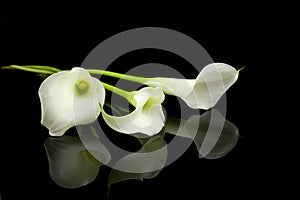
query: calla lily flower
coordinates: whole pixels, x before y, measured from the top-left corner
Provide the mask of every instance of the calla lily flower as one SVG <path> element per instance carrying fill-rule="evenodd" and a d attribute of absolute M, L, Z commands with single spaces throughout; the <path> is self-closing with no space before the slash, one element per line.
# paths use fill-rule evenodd
<path fill-rule="evenodd" d="M 232 84 L 237 80 L 238 76 L 238 71 L 234 68 L 229 65 L 222 63 L 215 63 L 205 66 L 199 74 L 196 79 L 185 79 L 165 78 L 161 77 L 153 78 L 149 78 L 143 83 L 149 86 L 153 86 L 160 87 L 167 94 L 168 94 L 180 97 L 190 107 L 196 109 L 200 108 L 203 109 L 209 109 L 214 106 L 221 97 Z"/>
<path fill-rule="evenodd" d="M 67 71 L 60 72 L 53 74 L 44 80 L 39 89 L 39 95 L 41 103 L 42 116 L 41 123 L 49 129 L 49 134 L 53 136 L 59 136 L 63 135 L 65 131 L 73 126 L 78 125 L 88 124 L 96 120 L 100 113 L 99 103 L 103 106 L 105 97 L 105 89 L 99 80 L 90 76 L 89 72 L 82 68 L 75 67 L 71 71 L 65 72 Z"/>
<path fill-rule="evenodd" d="M 102 109 L 102 114 L 105 121 L 111 128 L 119 132 L 127 134 L 142 133 L 151 136 L 160 132 L 164 125 L 165 119 L 163 112 L 161 103 L 164 101 L 164 95 L 163 91 L 159 88 L 145 87 L 134 93 L 132 98 L 135 103 L 135 110 L 129 114 L 124 116 L 112 116 L 108 114 Z"/>

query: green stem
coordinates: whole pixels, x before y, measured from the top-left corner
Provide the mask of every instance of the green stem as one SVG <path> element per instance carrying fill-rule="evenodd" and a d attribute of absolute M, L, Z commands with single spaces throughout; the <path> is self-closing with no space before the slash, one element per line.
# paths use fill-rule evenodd
<path fill-rule="evenodd" d="M 89 73 L 94 74 L 102 75 L 107 76 L 108 76 L 125 80 L 134 82 L 144 84 L 147 80 L 148 82 L 148 78 L 141 77 L 129 75 L 113 72 L 109 71 L 94 69 L 86 69 Z"/>
<path fill-rule="evenodd" d="M 246 67 L 244 66 L 236 71 L 238 72 L 238 73 Z"/>
<path fill-rule="evenodd" d="M 45 74 L 53 74 L 61 71 L 59 69 L 47 66 L 37 66 L 33 65 L 21 66 L 15 65 L 11 65 L 9 66 L 5 66 L 1 68 L 4 69 L 17 69 L 30 72 Z M 88 72 L 92 74 L 96 74 L 105 75 L 117 78 L 121 78 L 125 80 L 131 81 L 139 83 L 142 83 L 147 80 L 147 78 L 132 76 L 108 71 L 93 69 L 87 69 Z M 136 91 L 130 92 L 121 89 L 105 83 L 102 83 L 104 87 L 108 90 L 117 94 L 123 97 L 129 101 L 132 105 L 136 107 L 136 102 L 133 98 Z M 68 70 L 62 70 L 65 71 L 70 71 Z"/>
<path fill-rule="evenodd" d="M 5 66 L 1 68 L 4 69 L 17 69 L 30 72 L 38 73 L 47 74 L 51 74 L 56 73 L 55 71 L 51 71 L 46 67 L 42 69 L 37 67 L 27 66 L 9 65 L 11 66 Z"/>
<path fill-rule="evenodd" d="M 165 124 L 165 128 L 164 126 L 166 132 L 171 134 L 176 135 L 180 127 L 181 119 L 173 117 L 168 116 Z"/>
<path fill-rule="evenodd" d="M 148 78 L 140 77 L 136 76 L 128 75 L 114 72 L 96 69 L 86 69 L 89 73 L 101 75 L 108 76 L 125 80 L 143 84 L 147 81 L 150 79 Z M 20 70 L 32 72 L 44 74 L 51 74 L 62 71 L 71 71 L 69 70 L 60 70 L 56 68 L 47 66 L 33 65 L 20 66 L 16 65 L 12 65 L 8 66 L 2 67 L 2 69 L 18 69 Z"/>
<path fill-rule="evenodd" d="M 61 70 L 53 67 L 47 66 L 33 65 L 26 65 L 23 67 L 26 67 L 34 69 L 49 70 L 47 71 L 59 72 L 63 70 Z M 16 66 L 15 64 L 14 66 Z"/>
<path fill-rule="evenodd" d="M 121 114 L 118 109 L 111 105 L 110 103 L 106 102 L 103 104 L 108 107 L 113 111 L 119 115 L 121 115 Z"/>
<path fill-rule="evenodd" d="M 129 92 L 113 86 L 102 82 L 102 83 L 105 88 L 106 89 L 112 92 L 117 94 L 118 95 L 123 97 L 129 101 L 129 103 L 131 103 L 135 108 L 136 106 L 136 102 L 133 98 L 136 92 L 136 91 Z"/>

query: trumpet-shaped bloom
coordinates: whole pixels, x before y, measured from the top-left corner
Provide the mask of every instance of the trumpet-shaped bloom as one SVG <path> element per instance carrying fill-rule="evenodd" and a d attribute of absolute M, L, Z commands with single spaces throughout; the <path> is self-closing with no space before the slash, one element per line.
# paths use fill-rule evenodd
<path fill-rule="evenodd" d="M 106 123 L 113 129 L 119 132 L 128 134 L 141 133 L 151 136 L 158 133 L 163 127 L 165 121 L 165 117 L 163 113 L 161 104 L 164 100 L 164 94 L 162 90 L 158 88 L 145 87 L 138 91 L 134 94 L 133 98 L 136 103 L 136 107 L 134 111 L 127 115 L 123 116 L 112 116 L 103 111 L 102 112 L 103 117 Z"/>
<path fill-rule="evenodd" d="M 46 78 L 39 88 L 39 95 L 41 103 L 42 116 L 41 123 L 49 129 L 49 134 L 53 136 L 59 136 L 63 135 L 65 131 L 73 126 L 87 124 L 96 120 L 100 113 L 99 103 L 103 106 L 105 97 L 105 89 L 99 80 L 90 76 L 90 75 L 84 68 L 74 68 L 68 72 L 58 72 Z"/>
<path fill-rule="evenodd" d="M 214 106 L 221 97 L 232 84 L 237 80 L 238 76 L 238 71 L 234 68 L 229 65 L 222 63 L 215 63 L 205 66 L 199 74 L 196 79 L 186 79 L 164 78 L 159 77 L 155 78 L 149 78 L 144 84 L 151 86 L 156 86 L 162 88 L 165 93 L 176 96 L 180 97 L 190 107 L 195 109 L 199 108 L 204 109 L 208 109 Z"/>

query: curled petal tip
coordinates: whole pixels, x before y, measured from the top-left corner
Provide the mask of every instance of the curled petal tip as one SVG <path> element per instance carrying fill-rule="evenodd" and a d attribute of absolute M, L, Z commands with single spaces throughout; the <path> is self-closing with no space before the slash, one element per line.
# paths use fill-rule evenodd
<path fill-rule="evenodd" d="M 164 94 L 161 89 L 157 88 L 146 87 L 136 92 L 134 97 L 133 97 L 136 102 L 136 108 L 134 111 L 127 115 L 119 117 L 109 115 L 103 111 L 102 114 L 105 121 L 110 127 L 116 131 L 127 134 L 141 133 L 150 136 L 154 135 L 160 132 L 164 125 L 165 117 L 163 113 L 161 104 L 164 99 Z"/>

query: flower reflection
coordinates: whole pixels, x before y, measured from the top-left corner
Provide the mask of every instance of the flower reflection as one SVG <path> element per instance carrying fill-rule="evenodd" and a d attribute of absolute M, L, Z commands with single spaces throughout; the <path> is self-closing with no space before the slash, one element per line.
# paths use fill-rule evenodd
<path fill-rule="evenodd" d="M 49 172 L 50 176 L 55 183 L 60 186 L 66 188 L 76 188 L 87 185 L 93 181 L 97 176 L 101 165 L 108 163 L 110 159 L 109 153 L 105 147 L 98 143 L 98 150 L 100 145 L 101 152 L 96 151 L 92 148 L 87 149 L 82 142 L 78 136 L 74 137 L 65 135 L 61 137 L 50 137 L 45 140 L 44 145 L 48 159 L 49 165 Z M 78 128 L 78 134 L 85 134 L 82 129 Z M 94 129 L 90 128 L 84 130 L 92 134 L 93 130 Z M 100 157 L 103 163 L 99 162 Z M 88 141 L 94 141 L 96 140 L 90 139 Z"/>
<path fill-rule="evenodd" d="M 165 132 L 163 131 L 158 135 L 154 136 L 145 141 L 142 138 L 143 145 L 137 153 L 132 153 L 125 156 L 118 161 L 114 166 L 110 173 L 108 181 L 108 185 L 109 187 L 113 184 L 123 181 L 131 179 L 143 180 L 144 179 L 150 179 L 156 177 L 164 167 L 166 162 L 168 153 L 167 148 L 167 144 L 162 135 Z"/>
<path fill-rule="evenodd" d="M 238 128 L 232 123 L 224 118 L 221 114 L 217 109 L 211 109 L 203 114 L 190 116 L 187 120 L 170 117 L 168 117 L 165 127 L 166 132 L 172 134 L 192 139 L 197 147 L 199 154 L 200 159 L 203 157 L 209 159 L 216 159 L 224 156 L 232 150 L 236 144 L 238 140 L 239 136 Z M 220 132 L 217 130 L 221 130 Z M 197 129 L 197 131 L 194 130 Z"/>
<path fill-rule="evenodd" d="M 57 138 L 49 137 L 45 142 L 45 148 L 47 153 L 49 164 L 49 173 L 53 181 L 60 186 L 67 188 L 77 188 L 88 184 L 96 178 L 100 168 L 102 164 L 95 159 L 90 159 L 92 158 L 88 151 L 86 150 L 78 137 L 64 136 Z"/>
<path fill-rule="evenodd" d="M 172 134 L 178 136 L 192 139 L 197 147 L 200 158 L 215 159 L 222 157 L 230 152 L 236 144 L 239 136 L 237 127 L 222 116 L 218 110 L 213 109 L 201 115 L 193 115 L 186 120 L 170 117 L 168 116 L 164 129 L 158 134 L 148 138 L 141 138 L 137 135 L 135 135 L 141 144 L 141 146 L 138 151 L 130 153 L 122 157 L 112 165 L 112 169 L 109 175 L 108 182 L 108 187 L 119 182 L 131 179 L 141 180 L 155 178 L 165 166 L 168 158 L 168 145 L 164 138 L 166 133 Z M 111 159 L 109 151 L 105 147 L 100 141 L 101 139 L 92 126 L 83 126 L 78 128 L 78 132 L 80 137 L 85 140 L 84 146 L 79 137 L 64 136 L 57 138 L 49 137 L 45 142 L 45 147 L 49 162 L 49 170 L 51 178 L 59 185 L 66 188 L 77 188 L 88 184 L 95 179 L 100 169 L 101 165 L 109 163 Z M 221 131 L 217 131 L 219 126 Z"/>

